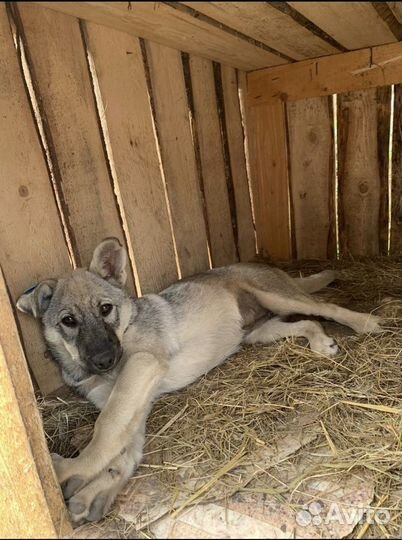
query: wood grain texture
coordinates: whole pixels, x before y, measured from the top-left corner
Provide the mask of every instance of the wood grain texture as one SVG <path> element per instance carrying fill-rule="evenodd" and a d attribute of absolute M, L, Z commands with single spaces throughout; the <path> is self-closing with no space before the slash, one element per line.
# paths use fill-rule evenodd
<path fill-rule="evenodd" d="M 390 8 L 386 2 L 370 2 L 378 14 L 388 26 L 390 30 L 394 35 L 397 41 L 402 39 L 402 26 L 398 18 Z"/>
<path fill-rule="evenodd" d="M 213 266 L 221 266 L 235 262 L 237 258 L 227 188 L 222 140 L 219 120 L 212 63 L 208 60 L 191 56 L 190 63 L 192 88 L 194 104 L 195 120 L 198 137 L 201 165 L 201 171 L 205 200 L 208 221 L 211 255 Z"/>
<path fill-rule="evenodd" d="M 333 37 L 296 10 L 287 2 L 269 1 L 269 5 L 293 20 L 296 23 L 335 48 L 340 52 L 347 52 L 347 49 L 333 38 Z"/>
<path fill-rule="evenodd" d="M 19 336 L 16 322 L 3 274 L 0 267 L 0 303 L 1 307 L 0 346 L 3 352 L 6 364 L 0 368 L 8 371 L 8 375 L 4 375 L 11 382 L 15 396 L 25 432 L 34 462 L 31 467 L 36 470 L 41 486 L 33 487 L 29 491 L 21 470 L 12 479 L 13 484 L 9 496 L 25 499 L 23 493 L 28 492 L 28 497 L 36 496 L 32 489 L 40 490 L 46 502 L 47 507 L 44 511 L 42 523 L 42 514 L 34 516 L 33 524 L 40 527 L 44 527 L 49 513 L 55 530 L 59 536 L 64 536 L 72 532 L 68 514 L 56 476 L 54 472 L 43 429 L 42 422 Z M 13 515 L 12 507 L 3 508 L 0 501 L 0 533 L 3 537 L 7 537 L 3 528 Z M 0 415 L 2 419 L 0 432 L 2 437 L 1 447 L 6 447 L 9 452 L 10 434 L 6 435 L 8 427 L 4 425 L 5 417 Z M 28 523 L 29 515 L 17 515 L 18 520 L 17 527 L 23 527 L 20 537 L 26 537 L 27 530 L 32 524 Z M 39 534 L 46 534 L 44 529 L 39 528 Z M 19 421 L 14 417 L 10 417 L 8 421 Z M 3 385 L 0 384 L 2 398 L 4 390 Z M 11 531 L 17 537 L 17 528 Z M 2 492 L 7 489 L 2 482 Z M 18 443 L 22 445 L 22 440 L 18 439 Z M 10 426 L 14 430 L 14 423 Z M 16 436 L 12 435 L 11 440 Z"/>
<path fill-rule="evenodd" d="M 379 230 L 381 183 L 378 154 L 378 143 L 377 139 L 378 121 L 376 94 L 376 89 L 338 95 L 339 105 L 338 125 L 339 187 L 340 245 L 341 256 L 375 256 L 379 254 Z"/>
<path fill-rule="evenodd" d="M 247 117 L 247 125 L 250 159 L 250 165 L 256 225 L 258 248 L 260 255 L 278 260 L 285 260 L 291 258 L 292 254 L 291 238 L 289 217 L 290 213 L 286 120 L 285 107 L 282 101 L 248 108 Z"/>
<path fill-rule="evenodd" d="M 398 1 L 394 2 L 387 2 L 387 4 L 391 10 L 398 21 L 402 24 L 402 3 L 401 1 Z"/>
<path fill-rule="evenodd" d="M 0 10 L 0 92 L 0 194 L 0 259 L 14 302 L 25 289 L 43 279 L 59 275 L 71 269 L 68 253 L 44 158 L 28 100 L 4 5 L 2 2 Z M 36 380 L 42 391 L 47 393 L 61 386 L 62 382 L 57 368 L 45 355 L 46 348 L 42 338 L 40 324 L 28 315 L 19 312 L 18 317 L 21 328 L 25 351 Z"/>
<path fill-rule="evenodd" d="M 296 60 L 301 60 L 307 58 L 313 58 L 339 52 L 339 50 L 314 34 L 287 16 L 265 2 L 180 2 L 191 7 L 197 11 L 210 17 L 230 27 L 270 46 Z"/>
<path fill-rule="evenodd" d="M 306 99 L 288 103 L 287 109 L 289 136 L 289 147 L 290 181 L 294 222 L 294 229 L 297 258 L 302 259 L 320 258 L 324 259 L 334 257 L 335 253 L 328 253 L 329 236 L 334 224 L 334 217 L 330 212 L 332 208 L 331 197 L 333 193 L 334 173 L 334 146 L 331 117 L 330 98 L 324 97 Z"/>
<path fill-rule="evenodd" d="M 1 482 L 0 515 L 0 533 L 3 538 L 58 538 L 52 521 L 31 450 L 29 441 L 21 415 L 10 375 L 8 371 L 5 354 L 0 343 L 0 416 L 1 420 L 0 441 L 0 476 Z"/>
<path fill-rule="evenodd" d="M 302 61 L 291 65 L 265 69 L 248 73 L 248 99 L 250 106 L 265 103 L 274 102 L 278 100 L 289 101 L 311 97 L 315 97 L 350 91 L 363 90 L 402 82 L 402 43 L 393 43 L 393 44 L 334 55 L 319 59 Z"/>
<path fill-rule="evenodd" d="M 37 2 L 45 7 L 63 12 L 88 21 L 100 24 L 129 33 L 132 36 L 142 37 L 173 48 L 198 55 L 246 70 L 255 69 L 271 65 L 278 65 L 286 62 L 286 60 L 239 37 L 164 3 L 159 2 Z"/>
<path fill-rule="evenodd" d="M 155 108 L 155 117 L 160 145 L 164 172 L 172 215 L 173 225 L 181 273 L 183 277 L 209 269 L 206 226 L 204 218 L 202 196 L 200 188 L 189 116 L 189 110 L 181 57 L 181 53 L 173 49 L 151 42 L 146 43 L 147 56 L 151 79 L 153 100 Z"/>
<path fill-rule="evenodd" d="M 351 50 L 371 46 L 394 42 L 397 40 L 387 23 L 378 15 L 371 2 L 321 2 L 317 3 L 309 2 L 289 2 L 289 5 L 301 13 L 323 30 L 332 36 L 340 43 L 347 48 Z"/>
<path fill-rule="evenodd" d="M 249 182 L 249 187 L 251 207 L 255 238 L 256 247 L 256 251 L 258 251 L 258 247 L 257 234 L 255 222 L 256 222 L 255 215 L 255 195 L 253 191 L 253 186 L 251 169 L 250 165 L 249 136 L 249 125 L 248 121 L 249 115 L 249 111 L 247 99 L 248 95 L 247 80 L 247 73 L 243 71 L 238 70 L 237 76 L 238 74 L 239 101 L 242 119 L 244 138 L 244 143 L 247 173 Z"/>
<path fill-rule="evenodd" d="M 402 84 L 396 85 L 395 86 L 393 129 L 392 164 L 392 174 L 391 217 L 391 240 L 390 251 L 391 255 L 400 255 L 402 252 Z"/>
<path fill-rule="evenodd" d="M 177 270 L 162 175 L 159 161 L 142 55 L 139 40 L 124 33 L 94 24 L 88 23 L 86 27 L 87 44 L 94 61 L 104 106 L 115 170 L 132 248 L 142 293 L 159 291 L 177 279 Z"/>
<path fill-rule="evenodd" d="M 376 88 L 377 118 L 377 132 L 378 160 L 380 180 L 380 199 L 379 222 L 379 246 L 380 254 L 386 256 L 388 252 L 389 220 L 389 206 L 391 203 L 389 196 L 389 143 L 391 119 L 391 86 L 385 86 Z"/>
<path fill-rule="evenodd" d="M 85 50 L 82 40 L 78 20 L 69 16 L 31 4 L 23 3 L 18 7 L 26 45 L 26 50 L 41 111 L 57 184 L 61 193 L 67 220 L 69 224 L 78 265 L 88 267 L 91 260 L 94 248 L 105 237 L 116 236 L 124 245 L 124 236 L 105 156 Z M 133 293 L 133 281 L 129 271 L 128 287 Z"/>
<path fill-rule="evenodd" d="M 255 239 L 247 172 L 244 141 L 244 137 L 240 107 L 237 74 L 236 70 L 227 66 L 222 66 L 221 71 L 226 131 L 229 154 L 231 174 L 233 186 L 235 203 L 237 230 L 237 242 L 240 259 L 242 261 L 248 261 L 255 256 Z"/>

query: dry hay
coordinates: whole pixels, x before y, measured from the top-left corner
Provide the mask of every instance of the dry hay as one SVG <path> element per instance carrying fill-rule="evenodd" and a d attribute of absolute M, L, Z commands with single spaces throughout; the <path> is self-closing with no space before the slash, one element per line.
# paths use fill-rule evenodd
<path fill-rule="evenodd" d="M 373 507 L 389 509 L 391 521 L 384 525 L 358 525 L 350 537 L 397 537 L 402 531 L 401 432 L 401 365 L 402 276 L 400 260 L 376 259 L 378 260 L 298 264 L 305 276 L 326 267 L 338 268 L 339 276 L 335 286 L 327 288 L 320 296 L 357 310 L 372 311 L 385 318 L 387 331 L 380 335 L 355 335 L 332 323 L 324 323 L 330 335 L 336 335 L 341 352 L 332 359 L 311 352 L 300 339 L 289 339 L 270 346 L 247 346 L 225 363 L 182 391 L 164 397 L 156 402 L 148 422 L 144 462 L 137 470 L 135 477 L 156 477 L 171 495 L 170 508 L 216 499 L 236 492 L 274 495 L 280 501 L 291 492 L 294 510 L 301 506 L 304 485 L 312 478 L 335 478 L 342 484 L 343 475 L 368 473 L 374 485 Z M 47 399 L 40 402 L 50 449 L 66 456 L 74 456 L 90 437 L 96 412 L 87 402 L 77 399 Z M 260 450 L 275 451 L 291 418 L 301 414 L 310 416 L 312 437 L 295 452 L 249 476 L 247 467 L 258 462 Z M 303 462 L 303 473 L 290 481 L 288 472 Z M 300 274 L 294 265 L 285 267 L 294 275 Z"/>

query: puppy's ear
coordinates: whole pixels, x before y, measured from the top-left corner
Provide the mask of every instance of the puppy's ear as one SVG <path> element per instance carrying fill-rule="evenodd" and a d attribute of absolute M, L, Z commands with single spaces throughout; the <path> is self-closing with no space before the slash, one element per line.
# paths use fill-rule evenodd
<path fill-rule="evenodd" d="M 122 286 L 125 284 L 127 277 L 126 269 L 127 259 L 127 254 L 125 248 L 122 246 L 117 238 L 105 238 L 95 249 L 89 269 L 92 272 L 97 274 L 104 279 L 116 282 L 118 285 Z"/>
<path fill-rule="evenodd" d="M 42 318 L 49 306 L 52 295 L 56 286 L 57 280 L 53 279 L 45 280 L 25 291 L 19 298 L 16 305 L 19 310 L 32 315 L 36 318 Z"/>

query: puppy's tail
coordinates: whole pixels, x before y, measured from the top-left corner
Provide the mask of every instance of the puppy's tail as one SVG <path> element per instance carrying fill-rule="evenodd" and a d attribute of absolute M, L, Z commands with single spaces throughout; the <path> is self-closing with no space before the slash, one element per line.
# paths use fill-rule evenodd
<path fill-rule="evenodd" d="M 325 270 L 321 272 L 304 278 L 294 278 L 298 286 L 305 292 L 309 293 L 313 293 L 325 287 L 336 279 L 337 276 L 335 271 L 331 270 Z"/>

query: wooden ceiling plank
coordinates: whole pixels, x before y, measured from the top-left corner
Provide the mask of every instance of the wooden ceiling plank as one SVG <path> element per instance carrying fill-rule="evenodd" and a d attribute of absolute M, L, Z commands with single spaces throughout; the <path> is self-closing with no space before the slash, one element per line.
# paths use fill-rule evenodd
<path fill-rule="evenodd" d="M 402 24 L 402 2 L 400 1 L 396 1 L 398 2 L 387 2 L 387 4 L 399 22 Z"/>
<path fill-rule="evenodd" d="M 306 29 L 307 31 L 323 40 L 332 46 L 336 50 L 347 52 L 346 48 L 338 42 L 330 35 L 292 7 L 287 2 L 279 1 L 274 1 L 270 2 L 265 2 L 272 8 L 278 11 L 294 21 L 298 26 Z"/>
<path fill-rule="evenodd" d="M 287 63 L 287 60 L 246 40 L 181 11 L 163 3 L 145 2 L 35 2 L 41 5 L 92 22 L 100 24 L 171 47 L 248 71 L 254 69 Z"/>
<path fill-rule="evenodd" d="M 242 32 L 253 38 L 262 42 L 295 60 L 322 56 L 338 52 L 342 49 L 337 47 L 318 36 L 296 22 L 286 14 L 265 2 L 183 2 L 179 4 L 192 8 L 197 12 L 229 27 Z"/>
<path fill-rule="evenodd" d="M 167 5 L 179 11 L 222 30 L 232 35 L 237 36 L 246 41 L 251 43 L 256 46 L 282 58 L 283 58 L 287 61 L 293 61 L 294 59 L 281 52 L 277 49 L 266 43 L 265 42 L 244 33 L 243 32 L 244 28 L 239 19 L 234 19 L 238 21 L 234 26 L 230 26 L 208 15 L 209 14 L 198 10 L 200 2 L 163 2 Z M 205 2 L 207 6 L 213 4 L 210 2 Z M 193 8 L 197 6 L 197 10 Z"/>
<path fill-rule="evenodd" d="M 394 42 L 398 40 L 385 21 L 378 14 L 372 4 L 368 2 L 288 2 L 289 5 L 306 17 L 330 35 L 345 47 L 351 50 Z"/>
<path fill-rule="evenodd" d="M 402 26 L 400 22 L 388 5 L 384 2 L 372 2 L 372 4 L 377 13 L 383 20 L 387 24 L 389 28 L 398 41 L 402 38 Z"/>

